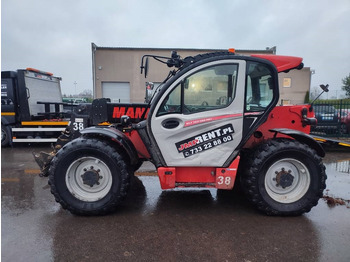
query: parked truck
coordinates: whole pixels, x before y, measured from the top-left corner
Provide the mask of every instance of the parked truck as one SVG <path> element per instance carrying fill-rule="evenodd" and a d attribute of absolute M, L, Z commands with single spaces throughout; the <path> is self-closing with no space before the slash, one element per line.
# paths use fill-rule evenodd
<path fill-rule="evenodd" d="M 279 95 L 278 74 L 303 67 L 302 58 L 276 55 L 260 55 L 242 56 L 238 55 L 232 52 L 218 52 L 182 58 L 174 51 L 170 57 L 146 55 L 142 58 L 141 69 L 147 75 L 149 58 L 153 58 L 173 68 L 162 84 L 152 91 L 148 104 L 124 104 L 112 103 L 106 99 L 94 100 L 91 107 L 83 108 L 72 116 L 71 124 L 60 137 L 53 152 L 35 155 L 44 175 L 48 176 L 52 194 L 62 207 L 77 215 L 102 215 L 116 210 L 127 194 L 134 173 L 144 161 L 151 161 L 156 167 L 162 189 L 193 187 L 215 188 L 222 190 L 230 190 L 239 182 L 247 197 L 257 209 L 269 215 L 299 215 L 309 211 L 322 197 L 326 179 L 325 168 L 322 162 L 325 151 L 309 134 L 310 126 L 317 123 L 311 105 L 277 106 Z"/>
<path fill-rule="evenodd" d="M 6 146 L 10 145 L 14 142 L 55 142 L 60 134 L 65 129 L 68 124 L 70 115 L 63 112 L 63 107 L 60 83 L 61 77 L 55 77 L 52 73 L 46 72 L 31 68 L 14 71 L 5 71 L 1 72 L 1 146 Z"/>

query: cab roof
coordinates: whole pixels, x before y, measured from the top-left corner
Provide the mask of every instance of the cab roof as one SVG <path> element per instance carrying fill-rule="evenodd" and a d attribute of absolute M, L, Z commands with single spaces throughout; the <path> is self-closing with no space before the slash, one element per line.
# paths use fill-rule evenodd
<path fill-rule="evenodd" d="M 255 57 L 267 60 L 273 63 L 276 67 L 278 72 L 288 72 L 289 70 L 296 69 L 302 69 L 304 65 L 303 65 L 302 61 L 303 59 L 299 57 L 287 56 L 276 55 L 260 54 L 252 54 L 251 57 Z"/>

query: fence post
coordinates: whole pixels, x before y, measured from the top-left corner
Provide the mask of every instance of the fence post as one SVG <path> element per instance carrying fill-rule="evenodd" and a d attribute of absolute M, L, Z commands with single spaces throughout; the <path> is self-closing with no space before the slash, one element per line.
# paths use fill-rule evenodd
<path fill-rule="evenodd" d="M 341 127 L 342 123 L 341 120 L 342 114 L 341 114 L 342 112 L 343 102 L 342 98 L 340 101 L 339 112 L 339 121 L 338 119 L 339 123 L 339 127 L 338 128 L 339 132 L 339 136 L 343 136 L 345 134 L 341 133 Z"/>

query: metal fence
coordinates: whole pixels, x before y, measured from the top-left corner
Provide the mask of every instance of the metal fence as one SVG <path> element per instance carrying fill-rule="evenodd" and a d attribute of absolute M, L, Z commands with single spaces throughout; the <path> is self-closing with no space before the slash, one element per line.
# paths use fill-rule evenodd
<path fill-rule="evenodd" d="M 350 137 L 350 100 L 338 100 L 320 101 L 314 104 L 313 106 L 316 118 L 317 118 L 317 125 L 311 128 L 311 134 L 324 136 L 335 137 Z"/>

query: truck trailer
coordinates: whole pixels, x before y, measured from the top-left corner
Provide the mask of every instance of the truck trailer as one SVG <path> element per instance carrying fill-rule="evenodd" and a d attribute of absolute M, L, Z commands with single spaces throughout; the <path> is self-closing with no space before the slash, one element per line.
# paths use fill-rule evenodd
<path fill-rule="evenodd" d="M 62 78 L 54 76 L 50 73 L 31 68 L 21 69 L 15 71 L 5 71 L 1 72 L 1 146 L 8 146 L 15 142 L 56 142 L 57 138 L 68 125 L 70 114 L 63 112 L 63 106 L 60 82 Z"/>

